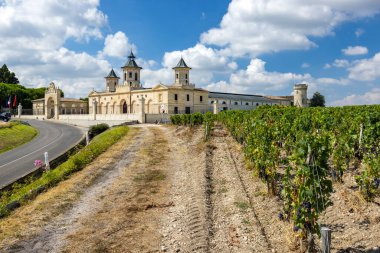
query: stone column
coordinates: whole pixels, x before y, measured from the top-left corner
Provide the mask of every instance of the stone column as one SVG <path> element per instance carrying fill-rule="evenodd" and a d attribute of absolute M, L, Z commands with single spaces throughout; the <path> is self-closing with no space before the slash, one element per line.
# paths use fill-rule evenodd
<path fill-rule="evenodd" d="M 218 114 L 218 101 L 216 101 L 218 100 L 214 101 L 213 108 L 213 114 Z"/>
<path fill-rule="evenodd" d="M 22 107 L 21 103 L 19 103 L 18 108 L 18 118 L 20 118 L 22 113 Z"/>
<path fill-rule="evenodd" d="M 96 99 L 93 99 L 93 105 L 92 106 L 93 108 L 92 112 L 93 116 L 93 120 L 96 120 L 97 107 L 97 103 Z"/>
<path fill-rule="evenodd" d="M 55 103 L 54 106 L 54 115 L 55 113 L 54 117 L 57 121 L 59 118 L 59 112 L 60 114 L 59 109 L 58 103 Z"/>
<path fill-rule="evenodd" d="M 139 122 L 141 123 L 145 123 L 145 98 L 143 97 L 141 97 L 140 102 L 140 109 Z"/>

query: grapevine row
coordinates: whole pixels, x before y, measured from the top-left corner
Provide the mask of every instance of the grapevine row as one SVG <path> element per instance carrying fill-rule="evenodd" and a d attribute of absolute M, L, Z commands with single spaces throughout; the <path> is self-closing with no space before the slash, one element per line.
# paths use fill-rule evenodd
<path fill-rule="evenodd" d="M 284 210 L 279 215 L 280 220 L 287 220 L 292 222 L 294 232 L 298 233 L 301 238 L 306 239 L 319 232 L 318 215 L 331 205 L 330 196 L 332 189 L 332 182 L 342 182 L 345 171 L 350 170 L 357 174 L 355 178 L 359 188 L 365 198 L 370 201 L 379 193 L 380 175 L 380 105 L 362 106 L 318 108 L 274 107 L 265 106 L 251 111 L 224 111 L 217 115 L 205 114 L 174 116 L 171 121 L 175 124 L 189 125 L 211 123 L 218 121 L 224 125 L 235 139 L 243 145 L 246 159 L 252 166 L 256 175 L 266 183 L 269 194 L 278 195 L 284 200 Z"/>

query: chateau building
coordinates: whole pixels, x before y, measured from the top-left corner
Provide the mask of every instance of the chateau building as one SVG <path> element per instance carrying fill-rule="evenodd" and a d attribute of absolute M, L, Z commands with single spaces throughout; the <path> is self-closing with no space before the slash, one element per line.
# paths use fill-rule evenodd
<path fill-rule="evenodd" d="M 144 100 L 144 112 L 147 114 L 157 114 L 164 113 L 175 114 L 182 113 L 205 112 L 209 110 L 208 99 L 208 91 L 200 88 L 196 88 L 194 84 L 190 83 L 190 69 L 182 58 L 174 68 L 174 82 L 172 85 L 158 84 L 151 88 L 143 88 L 140 82 L 140 72 L 142 68 L 136 64 L 134 55 L 132 51 L 128 58 L 128 62 L 122 68 L 122 82 L 119 84 L 119 78 L 112 69 L 109 74 L 105 77 L 106 81 L 106 89 L 102 92 L 92 91 L 89 95 L 89 110 L 92 114 L 95 108 L 97 114 L 118 114 L 137 113 L 141 111 L 141 100 Z"/>
<path fill-rule="evenodd" d="M 107 119 L 131 119 L 127 116 L 139 115 L 138 119 L 141 123 L 148 121 L 146 115 L 157 115 L 184 114 L 199 112 L 203 113 L 210 111 L 217 113 L 223 110 L 249 110 L 261 105 L 293 105 L 301 107 L 308 107 L 307 90 L 307 84 L 298 84 L 294 86 L 294 96 L 267 96 L 218 92 L 212 92 L 201 88 L 197 88 L 190 80 L 190 72 L 191 70 L 182 57 L 173 69 L 173 84 L 164 84 L 160 83 L 150 88 L 146 88 L 142 87 L 140 80 L 142 68 L 136 63 L 134 54 L 131 52 L 125 65 L 121 67 L 122 71 L 122 78 L 118 77 L 113 68 L 105 78 L 105 89 L 102 91 L 91 91 L 88 97 L 89 104 L 77 99 L 60 98 L 60 90 L 52 83 L 47 90 L 44 99 L 33 100 L 33 111 L 35 115 L 44 115 L 48 118 L 59 118 L 59 114 L 87 114 L 92 115 L 92 119 L 98 118 Z"/>

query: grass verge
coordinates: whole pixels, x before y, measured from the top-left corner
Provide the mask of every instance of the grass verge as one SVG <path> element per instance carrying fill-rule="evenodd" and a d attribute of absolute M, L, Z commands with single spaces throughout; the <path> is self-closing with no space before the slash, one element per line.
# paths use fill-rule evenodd
<path fill-rule="evenodd" d="M 38 134 L 38 131 L 34 128 L 30 126 L 22 124 L 18 122 L 10 122 L 8 123 L 0 126 L 0 153 L 2 153 L 10 150 L 14 148 L 30 141 Z"/>
<path fill-rule="evenodd" d="M 15 208 L 36 197 L 42 191 L 55 185 L 66 178 L 71 174 L 82 169 L 102 153 L 128 133 L 129 128 L 125 126 L 120 126 L 104 132 L 94 138 L 90 143 L 90 144 L 71 157 L 65 162 L 53 170 L 45 172 L 41 177 L 34 181 L 20 185 L 15 186 L 13 189 L 3 193 L 0 200 L 0 217 L 3 217 L 7 215 Z"/>

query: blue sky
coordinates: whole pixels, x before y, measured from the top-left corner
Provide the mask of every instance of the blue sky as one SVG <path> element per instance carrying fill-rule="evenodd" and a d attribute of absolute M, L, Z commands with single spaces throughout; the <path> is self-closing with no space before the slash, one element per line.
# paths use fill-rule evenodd
<path fill-rule="evenodd" d="M 216 91 L 273 95 L 291 95 L 293 84 L 303 82 L 309 84 L 309 98 L 316 90 L 326 96 L 327 105 L 368 104 L 380 103 L 380 2 L 372 0 L 315 0 L 311 1 L 293 0 L 207 0 L 191 0 L 187 1 L 169 0 L 114 0 L 110 1 L 88 0 L 46 0 L 26 1 L 0 0 L 0 64 L 6 63 L 18 76 L 22 84 L 29 87 L 42 87 L 53 81 L 61 87 L 68 97 L 84 97 L 93 89 L 104 90 L 104 78 L 112 66 L 120 75 L 120 67 L 124 64 L 131 49 L 136 53 L 138 62 L 143 68 L 141 79 L 144 86 L 149 87 L 161 82 L 170 85 L 173 81 L 172 68 L 182 55 L 192 69 L 190 79 L 196 86 Z"/>

